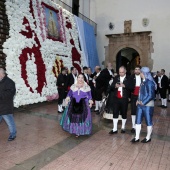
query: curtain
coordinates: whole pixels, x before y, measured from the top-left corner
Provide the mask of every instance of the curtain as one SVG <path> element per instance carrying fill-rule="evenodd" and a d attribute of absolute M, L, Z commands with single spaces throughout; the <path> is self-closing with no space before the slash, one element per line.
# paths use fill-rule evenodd
<path fill-rule="evenodd" d="M 84 28 L 84 34 L 86 46 L 87 52 L 88 54 L 87 58 L 88 56 L 88 60 L 89 68 L 90 66 L 93 71 L 94 71 L 95 66 L 98 65 L 99 65 L 99 61 L 98 56 L 96 44 L 96 39 L 94 31 L 94 27 L 86 22 L 84 21 L 83 20 Z"/>
<path fill-rule="evenodd" d="M 80 44 L 83 55 L 82 57 L 83 59 L 83 66 L 89 66 L 88 57 L 88 53 L 86 47 L 85 39 L 84 32 L 84 26 L 83 22 L 85 22 L 80 18 L 76 16 L 74 16 L 76 23 L 78 31 Z"/>

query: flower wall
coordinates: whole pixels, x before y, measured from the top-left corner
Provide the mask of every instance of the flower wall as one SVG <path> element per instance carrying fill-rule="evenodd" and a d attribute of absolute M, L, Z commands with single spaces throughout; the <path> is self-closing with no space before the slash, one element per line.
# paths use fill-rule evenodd
<path fill-rule="evenodd" d="M 6 0 L 6 7 L 10 28 L 9 37 L 3 45 L 3 52 L 7 55 L 6 62 L 6 68 L 8 76 L 16 83 L 17 92 L 14 101 L 15 108 L 19 106 L 41 102 L 48 100 L 57 98 L 58 94 L 56 84 L 56 78 L 62 67 L 65 66 L 69 68 L 74 65 L 80 73 L 83 63 L 82 52 L 80 49 L 79 44 L 77 27 L 73 15 L 50 0 L 16 0 L 14 1 Z"/>

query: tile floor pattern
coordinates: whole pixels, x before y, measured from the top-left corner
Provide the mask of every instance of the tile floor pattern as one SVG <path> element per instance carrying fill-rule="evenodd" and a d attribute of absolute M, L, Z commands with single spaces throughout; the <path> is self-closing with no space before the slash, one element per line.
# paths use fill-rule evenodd
<path fill-rule="evenodd" d="M 154 123 L 154 129 L 151 143 L 145 144 L 140 143 L 136 144 L 131 144 L 130 140 L 134 137 L 130 132 L 131 126 L 130 111 L 128 111 L 127 133 L 123 134 L 119 133 L 115 135 L 108 135 L 108 133 L 112 127 L 112 121 L 104 120 L 94 113 L 92 113 L 94 126 L 92 135 L 88 137 L 84 136 L 76 139 L 74 136 L 67 133 L 62 130 L 59 124 L 59 120 L 61 116 L 57 114 L 57 105 L 56 101 L 51 103 L 46 103 L 29 106 L 25 109 L 21 110 L 21 109 L 15 111 L 15 118 L 18 132 L 16 140 L 11 142 L 7 142 L 8 134 L 8 129 L 3 121 L 0 125 L 0 170 L 40 170 L 38 169 L 47 170 L 125 170 L 170 170 L 170 106 L 166 109 L 162 109 L 156 106 L 155 105 Z M 141 140 L 146 134 L 146 125 L 143 125 L 142 129 Z M 155 104 L 158 105 L 158 100 Z"/>

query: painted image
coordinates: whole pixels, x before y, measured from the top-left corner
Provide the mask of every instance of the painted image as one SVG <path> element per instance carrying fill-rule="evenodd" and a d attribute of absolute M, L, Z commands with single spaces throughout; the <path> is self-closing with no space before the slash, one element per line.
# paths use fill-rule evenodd
<path fill-rule="evenodd" d="M 50 8 L 45 7 L 46 23 L 46 27 L 48 31 L 47 32 L 49 38 L 61 39 L 60 38 L 60 27 L 57 14 L 55 11 L 48 9 Z"/>

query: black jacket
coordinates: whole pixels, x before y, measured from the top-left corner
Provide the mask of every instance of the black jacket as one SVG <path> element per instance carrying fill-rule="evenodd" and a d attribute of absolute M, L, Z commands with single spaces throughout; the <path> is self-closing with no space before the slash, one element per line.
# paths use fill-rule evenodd
<path fill-rule="evenodd" d="M 84 73 L 82 73 L 84 78 L 84 81 L 87 83 L 89 83 L 89 75 L 87 73 L 88 80 L 86 77 Z"/>
<path fill-rule="evenodd" d="M 154 78 L 154 80 L 158 87 L 158 78 L 157 74 Z"/>
<path fill-rule="evenodd" d="M 123 83 L 125 86 L 123 89 L 123 98 L 129 98 L 130 94 L 131 93 L 129 92 L 133 90 L 130 82 L 130 77 L 126 75 L 126 77 L 124 79 Z M 120 82 L 120 76 L 119 75 L 115 77 L 111 86 L 110 91 L 111 89 L 114 93 L 113 94 L 114 97 L 117 97 L 118 88 L 115 88 L 116 83 Z"/>
<path fill-rule="evenodd" d="M 154 80 L 157 85 L 157 88 L 159 86 L 158 81 L 159 81 L 159 77 L 156 75 L 154 78 Z"/>
<path fill-rule="evenodd" d="M 168 81 L 168 77 L 165 75 L 164 74 L 161 80 L 161 88 L 168 89 L 168 85 L 169 85 Z"/>
<path fill-rule="evenodd" d="M 67 83 L 66 85 L 67 81 L 67 76 L 62 74 L 61 72 L 58 76 L 57 80 L 57 84 L 58 88 L 62 88 L 67 89 Z"/>
<path fill-rule="evenodd" d="M 15 84 L 11 79 L 6 76 L 0 81 L 0 115 L 14 114 L 13 113 L 13 107 L 14 107 L 13 103 L 13 99 L 16 92 Z"/>
<path fill-rule="evenodd" d="M 103 69 L 101 72 L 101 76 L 102 74 L 104 81 L 105 79 L 104 84 L 104 91 L 106 94 L 107 89 L 109 85 L 109 81 L 113 78 L 112 74 L 111 76 L 107 68 Z M 114 70 L 111 70 L 111 71 L 113 74 L 114 76 Z"/>
<path fill-rule="evenodd" d="M 69 75 L 68 73 L 67 82 L 67 88 L 70 88 L 74 83 L 74 78 L 71 72 Z"/>
<path fill-rule="evenodd" d="M 94 75 L 92 74 L 87 76 L 89 76 L 89 86 L 91 87 L 91 91 L 93 87 L 94 89 L 93 79 Z"/>
<path fill-rule="evenodd" d="M 95 79 L 96 85 L 96 89 L 103 89 L 104 91 L 105 84 L 105 80 L 101 73 L 100 73 L 98 77 Z"/>
<path fill-rule="evenodd" d="M 99 76 L 96 77 L 95 81 L 96 85 L 95 86 L 95 90 L 94 88 L 95 92 L 94 99 L 98 101 L 102 100 L 102 94 L 104 91 L 105 84 L 105 80 L 104 80 L 102 75 L 101 74 L 100 72 Z"/>

